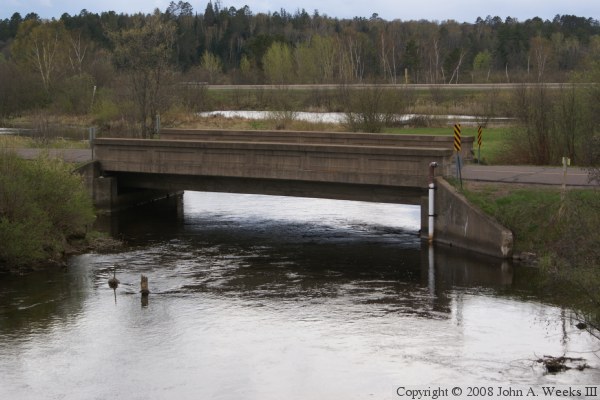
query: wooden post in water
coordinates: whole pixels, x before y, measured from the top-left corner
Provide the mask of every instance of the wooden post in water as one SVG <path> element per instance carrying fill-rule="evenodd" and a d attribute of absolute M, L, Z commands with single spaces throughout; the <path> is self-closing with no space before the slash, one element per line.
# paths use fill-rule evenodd
<path fill-rule="evenodd" d="M 143 275 L 141 275 L 141 292 L 142 296 L 148 296 L 149 292 L 148 285 L 148 280 L 147 276 Z"/>

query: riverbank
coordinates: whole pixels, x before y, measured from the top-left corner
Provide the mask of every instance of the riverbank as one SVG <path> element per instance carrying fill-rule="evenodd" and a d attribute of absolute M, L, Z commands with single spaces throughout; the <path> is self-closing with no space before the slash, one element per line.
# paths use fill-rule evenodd
<path fill-rule="evenodd" d="M 564 191 L 560 187 L 537 186 L 518 184 L 471 182 L 465 182 L 462 191 L 466 198 L 513 232 L 515 240 L 515 252 L 519 261 L 539 266 L 546 277 L 544 290 L 565 293 L 572 307 L 579 311 L 581 320 L 595 329 L 600 328 L 600 249 L 598 245 L 600 234 L 600 189 L 571 189 Z"/>
<path fill-rule="evenodd" d="M 73 243 L 82 242 L 90 239 L 91 226 L 95 218 L 92 202 L 84 188 L 81 177 L 72 173 L 73 166 L 60 159 L 42 156 L 32 161 L 23 160 L 14 151 L 0 151 L 0 265 L 12 270 L 48 264 L 58 265 L 66 254 L 76 247 Z"/>

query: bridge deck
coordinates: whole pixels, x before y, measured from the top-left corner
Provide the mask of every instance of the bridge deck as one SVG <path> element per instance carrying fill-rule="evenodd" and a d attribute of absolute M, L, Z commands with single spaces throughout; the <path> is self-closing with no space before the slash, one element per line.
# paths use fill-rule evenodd
<path fill-rule="evenodd" d="M 450 149 L 436 148 L 396 148 L 373 146 L 358 146 L 282 143 L 217 142 L 206 141 L 115 139 L 96 139 L 93 152 L 105 171 L 202 176 L 209 176 L 330 182 L 408 187 L 426 187 L 429 162 L 435 161 L 445 168 L 452 153 Z"/>
<path fill-rule="evenodd" d="M 196 190 L 300 196 L 418 204 L 419 198 L 427 189 L 429 163 L 435 161 L 440 165 L 439 174 L 450 171 L 452 150 L 443 148 L 422 148 L 320 144 L 211 141 L 116 139 L 102 138 L 94 141 L 94 154 L 104 172 L 117 178 L 120 188 L 143 188 L 173 191 Z"/>

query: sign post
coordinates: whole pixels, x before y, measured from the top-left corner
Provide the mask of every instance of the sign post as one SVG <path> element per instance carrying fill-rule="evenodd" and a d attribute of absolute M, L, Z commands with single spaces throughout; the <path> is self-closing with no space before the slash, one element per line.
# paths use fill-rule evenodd
<path fill-rule="evenodd" d="M 457 178 L 460 182 L 462 188 L 461 164 L 460 152 L 461 150 L 461 124 L 454 124 L 454 148 L 456 152 L 456 168 Z"/>
<path fill-rule="evenodd" d="M 564 193 L 566 190 L 566 183 L 567 171 L 567 167 L 571 165 L 571 161 L 570 158 L 566 157 L 562 157 L 563 175 L 563 180 L 562 185 L 563 195 L 564 197 Z"/>
<path fill-rule="evenodd" d="M 481 164 L 481 154 L 482 138 L 482 134 L 483 130 L 482 126 L 479 126 L 478 129 L 477 143 L 478 145 L 478 164 Z"/>

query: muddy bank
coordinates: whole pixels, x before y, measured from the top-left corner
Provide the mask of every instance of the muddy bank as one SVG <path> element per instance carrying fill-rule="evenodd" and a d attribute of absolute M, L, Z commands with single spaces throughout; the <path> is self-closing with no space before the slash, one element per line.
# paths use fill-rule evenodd
<path fill-rule="evenodd" d="M 0 261 L 0 273 L 4 272 L 21 274 L 36 271 L 52 268 L 66 268 L 69 257 L 85 253 L 110 253 L 124 248 L 125 244 L 123 241 L 110 237 L 91 235 L 93 237 L 72 239 L 65 244 L 65 251 L 58 256 L 27 265 L 15 266 Z"/>

